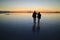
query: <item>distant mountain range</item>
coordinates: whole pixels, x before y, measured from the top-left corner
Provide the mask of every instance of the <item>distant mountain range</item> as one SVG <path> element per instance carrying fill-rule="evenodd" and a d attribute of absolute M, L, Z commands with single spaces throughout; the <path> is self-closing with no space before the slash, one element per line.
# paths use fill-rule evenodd
<path fill-rule="evenodd" d="M 33 11 L 0 11 L 0 13 L 33 13 Z M 40 11 L 38 12 L 45 13 L 60 13 L 60 11 L 47 11 L 49 12 L 45 11 L 45 12 Z"/>

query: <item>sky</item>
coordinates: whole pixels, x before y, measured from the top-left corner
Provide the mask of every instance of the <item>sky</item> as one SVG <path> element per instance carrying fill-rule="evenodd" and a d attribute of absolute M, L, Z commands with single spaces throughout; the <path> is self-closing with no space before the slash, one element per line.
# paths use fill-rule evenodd
<path fill-rule="evenodd" d="M 45 10 L 52 11 L 50 10 L 55 11 L 60 11 L 60 0 L 0 0 L 0 10 L 5 11 L 23 11 L 21 10 L 26 11 L 32 11 L 30 10 L 34 11 L 33 10 L 41 11 Z"/>

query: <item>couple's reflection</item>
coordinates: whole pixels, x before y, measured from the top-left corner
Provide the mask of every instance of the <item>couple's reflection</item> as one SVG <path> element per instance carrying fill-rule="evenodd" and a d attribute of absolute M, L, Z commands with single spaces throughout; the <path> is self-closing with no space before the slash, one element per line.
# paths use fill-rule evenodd
<path fill-rule="evenodd" d="M 39 32 L 40 30 L 40 20 L 39 18 L 37 24 L 36 22 L 36 18 L 33 18 L 33 23 L 32 32 Z"/>

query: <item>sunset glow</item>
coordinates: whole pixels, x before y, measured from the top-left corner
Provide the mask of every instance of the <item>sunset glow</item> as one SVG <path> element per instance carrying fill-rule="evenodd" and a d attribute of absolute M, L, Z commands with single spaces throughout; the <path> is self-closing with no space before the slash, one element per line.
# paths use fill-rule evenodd
<path fill-rule="evenodd" d="M 33 10 L 40 11 L 60 11 L 60 0 L 0 0 L 0 11 L 35 11 Z"/>

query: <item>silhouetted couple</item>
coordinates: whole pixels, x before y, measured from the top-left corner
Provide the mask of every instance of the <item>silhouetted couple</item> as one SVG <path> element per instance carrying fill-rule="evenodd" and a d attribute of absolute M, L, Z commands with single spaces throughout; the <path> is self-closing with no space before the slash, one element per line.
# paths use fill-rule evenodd
<path fill-rule="evenodd" d="M 35 24 L 36 20 L 37 17 L 38 19 L 38 24 L 41 18 L 41 16 L 40 12 L 36 13 L 38 12 L 34 11 L 32 16 Z"/>
<path fill-rule="evenodd" d="M 33 22 L 34 20 L 33 24 L 34 22 L 32 30 L 33 32 L 38 31 L 40 30 L 40 25 L 39 27 L 41 16 L 40 12 L 36 13 L 38 12 L 34 11 L 32 16 L 33 18 Z M 38 19 L 37 28 L 37 31 L 36 29 L 36 17 Z"/>

